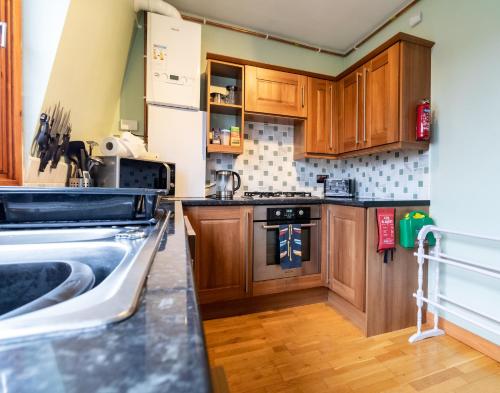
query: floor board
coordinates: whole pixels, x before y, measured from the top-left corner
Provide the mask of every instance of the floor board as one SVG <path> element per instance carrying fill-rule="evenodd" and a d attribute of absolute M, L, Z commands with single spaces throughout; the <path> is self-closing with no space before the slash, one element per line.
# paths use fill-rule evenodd
<path fill-rule="evenodd" d="M 223 369 L 231 393 L 325 393 L 329 392 L 368 393 L 382 392 L 393 393 L 446 393 L 479 393 L 500 392 L 500 364 L 446 335 L 410 345 L 407 340 L 415 328 L 406 329 L 368 338 L 364 337 L 360 330 L 325 303 L 315 304 L 221 319 L 205 321 L 204 325 L 211 366 Z"/>

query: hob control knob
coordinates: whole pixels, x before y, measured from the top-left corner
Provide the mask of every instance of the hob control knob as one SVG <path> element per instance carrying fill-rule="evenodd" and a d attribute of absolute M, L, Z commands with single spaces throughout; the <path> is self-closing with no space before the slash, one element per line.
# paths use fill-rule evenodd
<path fill-rule="evenodd" d="M 304 215 L 304 211 L 303 210 L 299 210 L 298 214 L 300 215 L 298 216 L 303 216 Z"/>
<path fill-rule="evenodd" d="M 279 217 L 280 215 L 281 217 L 281 211 L 277 210 L 275 213 L 275 215 Z"/>

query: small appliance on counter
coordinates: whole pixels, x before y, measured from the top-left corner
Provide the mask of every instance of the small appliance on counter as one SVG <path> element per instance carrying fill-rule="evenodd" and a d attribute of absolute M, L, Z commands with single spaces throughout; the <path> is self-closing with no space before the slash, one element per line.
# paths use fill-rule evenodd
<path fill-rule="evenodd" d="M 167 195 L 171 196 L 175 195 L 175 164 L 173 163 L 154 160 L 127 158 L 116 156 L 107 156 L 102 158 L 104 165 L 97 167 L 95 175 L 95 182 L 98 187 L 119 188 L 140 188 L 164 190 Z"/>
<path fill-rule="evenodd" d="M 333 179 L 327 178 L 324 182 L 324 197 L 353 198 L 355 195 L 355 184 L 354 179 Z"/>
<path fill-rule="evenodd" d="M 238 173 L 232 171 L 226 170 L 221 170 L 216 172 L 216 193 L 215 195 L 217 199 L 233 199 L 234 193 L 240 188 L 241 184 L 241 179 Z M 235 177 L 238 180 L 235 183 Z"/>
<path fill-rule="evenodd" d="M 88 154 L 84 141 L 70 141 L 67 148 L 66 155 L 71 164 L 68 182 L 68 186 L 76 188 L 85 187 L 94 187 L 94 181 L 93 176 L 96 169 L 104 164 L 101 158 L 90 155 Z M 91 141 L 91 152 L 93 146 Z"/>

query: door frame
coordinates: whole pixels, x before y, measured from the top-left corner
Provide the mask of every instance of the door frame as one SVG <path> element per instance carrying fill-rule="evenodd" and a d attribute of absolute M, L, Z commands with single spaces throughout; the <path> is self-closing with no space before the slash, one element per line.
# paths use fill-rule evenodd
<path fill-rule="evenodd" d="M 0 0 L 0 20 L 7 23 L 6 48 L 0 47 L 0 68 L 1 72 L 0 79 L 0 166 L 0 186 L 22 185 L 22 157 L 23 153 L 22 126 L 22 0 Z"/>

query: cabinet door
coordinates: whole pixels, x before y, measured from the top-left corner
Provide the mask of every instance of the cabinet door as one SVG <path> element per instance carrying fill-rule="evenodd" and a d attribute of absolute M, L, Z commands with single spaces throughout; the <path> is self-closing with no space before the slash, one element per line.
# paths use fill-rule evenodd
<path fill-rule="evenodd" d="M 306 149 L 308 153 L 326 154 L 333 153 L 336 149 L 336 143 L 334 111 L 334 100 L 335 94 L 333 82 L 325 80 L 313 78 L 308 78 L 308 113 L 306 129 L 306 141 L 307 145 Z"/>
<path fill-rule="evenodd" d="M 245 66 L 245 111 L 254 112 L 295 117 L 307 117 L 307 76 L 250 66 Z"/>
<path fill-rule="evenodd" d="M 328 208 L 329 220 L 330 252 L 329 285 L 330 289 L 351 303 L 359 309 L 364 311 L 365 303 L 365 280 L 366 270 L 365 261 L 366 209 L 353 207 L 332 205 Z"/>
<path fill-rule="evenodd" d="M 368 147 L 377 146 L 398 141 L 399 137 L 399 56 L 400 52 L 399 43 L 394 45 L 370 61 L 363 69 L 363 112 L 362 139 L 363 147 Z"/>
<path fill-rule="evenodd" d="M 195 279 L 200 304 L 241 298 L 248 294 L 248 267 L 251 249 L 251 232 L 250 227 L 252 223 L 251 215 L 252 211 L 249 207 L 199 207 L 186 210 L 187 214 L 193 226 L 196 236 L 194 271 Z"/>
<path fill-rule="evenodd" d="M 339 86 L 339 144 L 340 152 L 348 152 L 356 150 L 360 147 L 361 140 L 359 135 L 361 122 L 362 106 L 361 100 L 362 98 L 361 90 L 362 84 L 362 69 L 358 69 L 341 80 Z"/>
<path fill-rule="evenodd" d="M 331 111 L 329 107 L 330 96 L 329 89 L 329 82 L 321 79 L 308 78 L 308 115 L 306 129 L 306 133 L 307 152 L 312 153 L 318 153 L 322 154 L 327 152 L 329 145 L 329 134 L 331 118 Z"/>

